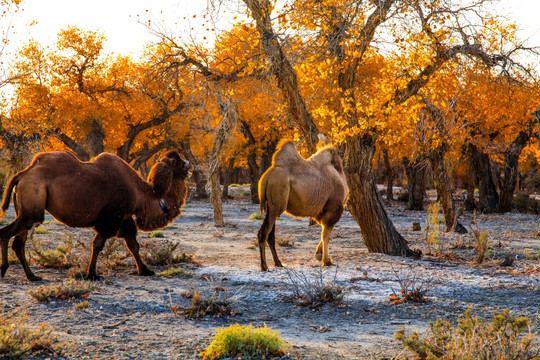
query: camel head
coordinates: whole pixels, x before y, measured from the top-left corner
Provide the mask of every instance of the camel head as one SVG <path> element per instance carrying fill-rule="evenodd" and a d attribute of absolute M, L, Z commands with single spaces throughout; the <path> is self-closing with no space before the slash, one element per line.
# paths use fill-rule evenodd
<path fill-rule="evenodd" d="M 173 173 L 173 177 L 177 179 L 185 179 L 189 177 L 192 166 L 188 160 L 182 160 L 177 150 L 172 149 L 168 151 L 165 155 L 160 161 L 168 165 L 172 169 Z"/>
<path fill-rule="evenodd" d="M 152 186 L 156 194 L 160 197 L 162 197 L 171 190 L 172 183 L 182 181 L 189 177 L 192 166 L 189 162 L 181 159 L 177 150 L 169 150 L 163 158 L 153 165 L 148 176 L 148 181 Z"/>

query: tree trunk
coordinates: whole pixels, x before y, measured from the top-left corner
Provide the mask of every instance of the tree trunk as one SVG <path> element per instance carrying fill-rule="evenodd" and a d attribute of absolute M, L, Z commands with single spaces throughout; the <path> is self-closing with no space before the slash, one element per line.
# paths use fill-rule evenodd
<path fill-rule="evenodd" d="M 491 169 L 491 163 L 488 154 L 482 151 L 472 144 L 468 144 L 467 151 L 470 157 L 471 169 L 474 173 L 478 184 L 479 194 L 479 198 L 478 209 L 485 213 L 492 213 L 496 211 L 499 200 L 499 196 L 497 192 Z"/>
<path fill-rule="evenodd" d="M 444 165 L 444 156 L 442 150 L 434 150 L 429 157 L 434 184 L 436 188 L 438 197 L 441 204 L 446 226 L 446 231 L 454 231 L 460 233 L 467 233 L 466 229 L 458 222 L 455 204 L 453 197 L 449 178 Z"/>
<path fill-rule="evenodd" d="M 465 184 L 465 187 L 467 191 L 467 195 L 466 197 L 464 206 L 466 211 L 473 211 L 477 209 L 475 198 L 475 182 L 476 178 L 473 172 L 472 168 L 470 168 L 469 171 L 468 178 Z"/>
<path fill-rule="evenodd" d="M 521 131 L 515 140 L 511 144 L 505 155 L 505 160 L 503 176 L 501 184 L 499 200 L 497 208 L 497 213 L 502 213 L 510 211 L 512 208 L 512 202 L 517 183 L 518 175 L 518 166 L 520 154 L 530 138 L 529 134 Z"/>
<path fill-rule="evenodd" d="M 224 199 L 228 199 L 229 197 L 229 186 L 231 182 L 232 173 L 234 169 L 235 160 L 234 156 L 230 158 L 227 168 L 223 170 L 222 175 L 223 173 L 223 181 L 222 198 Z"/>
<path fill-rule="evenodd" d="M 394 200 L 393 191 L 393 186 L 394 176 L 391 164 L 389 159 L 388 150 L 384 148 L 383 152 L 383 156 L 385 172 L 385 176 L 387 183 L 387 193 L 386 191 L 387 200 L 392 201 Z"/>
<path fill-rule="evenodd" d="M 407 210 L 415 210 L 420 211 L 424 210 L 425 184 L 425 163 L 423 159 L 419 158 L 414 158 L 411 162 L 407 157 L 403 157 L 403 162 L 407 178 L 408 186 L 408 201 Z"/>
<path fill-rule="evenodd" d="M 278 142 L 277 140 L 269 140 L 269 141 L 262 149 L 262 153 L 259 170 L 259 177 L 266 172 L 271 165 L 272 163 L 272 157 L 276 150 Z"/>
<path fill-rule="evenodd" d="M 372 172 L 372 158 L 376 149 L 371 136 L 367 135 L 363 137 L 356 136 L 348 140 L 346 150 L 346 174 L 350 192 L 347 205 L 351 214 L 360 227 L 364 242 L 370 252 L 382 253 L 390 255 L 405 256 L 418 258 L 422 254 L 418 251 L 414 251 L 409 248 L 404 238 L 399 234 L 390 220 L 377 191 Z"/>
<path fill-rule="evenodd" d="M 192 176 L 196 186 L 195 197 L 197 199 L 205 199 L 209 197 L 206 190 L 207 180 L 205 172 L 200 169 L 199 162 L 194 156 L 192 152 L 189 138 L 185 138 L 187 139 L 181 143 L 182 152 L 186 158 L 193 166 Z"/>
<path fill-rule="evenodd" d="M 227 136 L 231 131 L 234 123 L 237 121 L 237 111 L 234 105 L 227 98 L 226 100 L 219 98 L 219 111 L 222 116 L 222 119 L 214 141 L 213 147 L 209 159 L 209 177 L 211 193 L 210 195 L 214 211 L 214 222 L 215 226 L 224 226 L 224 220 L 223 216 L 221 191 L 219 179 L 219 174 L 220 164 L 219 157 L 222 149 L 226 142 Z"/>
<path fill-rule="evenodd" d="M 241 126 L 241 130 L 248 142 L 249 150 L 247 157 L 247 161 L 249 169 L 250 179 L 250 190 L 252 202 L 255 204 L 259 204 L 260 200 L 258 194 L 258 183 L 260 178 L 259 171 L 259 167 L 257 163 L 257 156 L 255 151 L 256 145 L 256 141 L 253 135 L 249 126 L 246 122 L 241 119 L 239 119 Z"/>

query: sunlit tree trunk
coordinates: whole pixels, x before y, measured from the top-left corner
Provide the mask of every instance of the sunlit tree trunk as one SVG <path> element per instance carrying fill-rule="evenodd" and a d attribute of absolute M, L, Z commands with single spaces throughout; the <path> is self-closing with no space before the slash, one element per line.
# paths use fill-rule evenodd
<path fill-rule="evenodd" d="M 212 151 L 210 153 L 208 170 L 209 174 L 210 190 L 211 191 L 210 195 L 213 207 L 214 219 L 215 226 L 224 226 L 224 222 L 222 206 L 222 195 L 219 178 L 220 161 L 219 159 L 221 151 L 227 140 L 227 136 L 231 131 L 237 119 L 237 114 L 235 106 L 227 99 L 222 99 L 218 99 L 219 105 L 219 109 L 222 119 L 214 140 Z"/>
<path fill-rule="evenodd" d="M 419 257 L 420 252 L 411 251 L 403 237 L 399 234 L 390 220 L 376 189 L 372 168 L 372 160 L 375 150 L 375 145 L 371 136 L 356 136 L 347 140 L 346 153 L 346 174 L 350 192 L 347 206 L 351 214 L 360 227 L 364 242 L 369 251 L 391 255 Z"/>
<path fill-rule="evenodd" d="M 249 148 L 247 158 L 247 162 L 249 170 L 250 178 L 250 192 L 252 201 L 255 205 L 259 203 L 258 188 L 258 183 L 260 178 L 259 171 L 259 167 L 257 163 L 257 156 L 255 152 L 256 141 L 254 137 L 248 124 L 244 120 L 239 119 L 240 125 L 241 130 L 247 140 Z"/>
<path fill-rule="evenodd" d="M 394 200 L 393 191 L 394 173 L 389 159 L 388 150 L 384 148 L 383 153 L 383 157 L 385 172 L 385 176 L 387 184 L 387 189 L 386 194 L 387 198 L 390 202 Z"/>

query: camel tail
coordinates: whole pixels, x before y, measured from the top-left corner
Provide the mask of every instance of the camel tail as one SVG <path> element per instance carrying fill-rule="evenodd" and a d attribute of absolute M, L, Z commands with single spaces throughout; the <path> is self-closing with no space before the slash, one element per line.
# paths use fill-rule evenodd
<path fill-rule="evenodd" d="M 0 213 L 0 218 L 3 218 L 9 206 L 13 189 L 19 182 L 19 174 L 15 174 L 9 181 L 4 191 L 2 207 Z"/>

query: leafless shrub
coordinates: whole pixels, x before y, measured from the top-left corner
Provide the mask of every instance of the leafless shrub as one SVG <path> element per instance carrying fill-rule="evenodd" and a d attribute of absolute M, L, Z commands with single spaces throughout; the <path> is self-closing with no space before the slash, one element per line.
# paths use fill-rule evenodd
<path fill-rule="evenodd" d="M 476 212 L 474 212 L 474 215 L 471 228 L 471 234 L 475 241 L 475 247 L 477 251 L 477 257 L 476 262 L 479 264 L 483 263 L 484 259 L 489 256 L 490 250 L 488 246 L 489 240 L 487 231 L 480 231 L 477 221 Z"/>
<path fill-rule="evenodd" d="M 285 235 L 280 237 L 276 237 L 276 241 L 279 246 L 284 247 L 293 247 L 296 241 L 296 239 L 295 237 L 288 234 Z"/>
<path fill-rule="evenodd" d="M 424 278 L 421 273 L 416 272 L 410 265 L 410 267 L 397 270 L 392 266 L 392 270 L 396 278 L 396 280 L 399 286 L 399 290 L 395 292 L 394 288 L 391 289 L 393 293 L 389 299 L 393 306 L 394 305 L 409 302 L 423 303 L 428 301 L 426 297 L 427 292 L 433 287 L 433 277 Z"/>
<path fill-rule="evenodd" d="M 289 284 L 293 290 L 293 294 L 292 300 L 299 305 L 314 308 L 319 308 L 327 303 L 341 304 L 345 294 L 345 287 L 337 284 L 336 280 L 338 268 L 336 265 L 334 277 L 328 277 L 326 281 L 322 267 L 319 267 L 318 273 L 315 278 L 309 278 L 304 272 L 289 268 L 285 268 L 285 273 L 287 276 Z"/>

